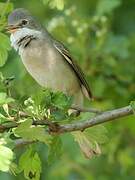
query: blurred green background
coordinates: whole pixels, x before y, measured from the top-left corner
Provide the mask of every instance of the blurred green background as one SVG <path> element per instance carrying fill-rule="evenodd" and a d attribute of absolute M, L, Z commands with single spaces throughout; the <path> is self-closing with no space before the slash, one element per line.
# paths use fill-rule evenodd
<path fill-rule="evenodd" d="M 91 103 L 86 102 L 86 104 L 104 110 L 116 108 L 128 105 L 130 101 L 135 99 L 135 0 L 79 0 L 17 0 L 11 0 L 15 8 L 22 7 L 30 10 L 32 14 L 36 16 L 43 25 L 53 34 L 56 39 L 60 40 L 70 49 L 71 53 L 83 70 L 94 94 L 95 101 Z M 64 153 L 57 161 L 50 165 L 47 164 L 46 159 L 46 148 L 42 145 L 39 149 L 43 167 L 41 180 L 80 180 L 84 179 L 89 180 L 130 180 L 135 179 L 135 118 L 130 116 L 115 122 L 109 123 L 105 125 L 108 130 L 108 136 L 109 140 L 102 146 L 102 155 L 88 160 L 81 154 L 78 147 L 69 136 L 65 135 L 61 136 L 64 140 Z M 0 67 L 0 71 L 7 77 L 14 76 L 15 80 L 13 86 L 12 85 L 14 98 L 22 98 L 26 95 L 30 95 L 36 91 L 39 87 L 31 77 L 27 73 L 19 57 L 15 51 L 11 50 L 8 54 L 8 58 L 4 66 Z M 25 178 L 21 175 L 15 177 L 9 174 L 3 173 L 0 172 L 0 180 L 10 180 L 14 179 L 21 180 Z"/>

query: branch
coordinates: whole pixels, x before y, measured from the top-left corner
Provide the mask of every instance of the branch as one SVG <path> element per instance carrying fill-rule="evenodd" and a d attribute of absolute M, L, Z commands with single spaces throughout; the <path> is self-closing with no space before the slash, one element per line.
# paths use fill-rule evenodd
<path fill-rule="evenodd" d="M 125 107 L 109 111 L 103 112 L 103 113 L 96 116 L 86 121 L 83 121 L 70 124 L 65 125 L 61 125 L 59 130 L 58 133 L 62 133 L 76 131 L 80 130 L 82 131 L 93 126 L 107 122 L 114 120 L 117 120 L 119 118 L 128 116 L 133 114 L 134 113 L 132 108 L 131 106 L 127 106 Z"/>
<path fill-rule="evenodd" d="M 43 120 L 39 120 L 33 121 L 33 125 L 45 125 L 49 127 L 49 133 L 52 134 L 60 134 L 68 132 L 77 131 L 82 131 L 93 126 L 103 123 L 108 122 L 113 120 L 117 120 L 119 118 L 128 116 L 133 114 L 134 113 L 132 108 L 131 106 L 127 106 L 125 107 L 109 111 L 104 112 L 100 114 L 98 114 L 94 117 L 88 120 L 84 121 L 77 121 L 77 122 L 64 125 L 57 124 L 56 122 L 52 122 L 52 121 L 47 119 Z M 15 122 L 11 122 L 11 123 L 0 125 L 0 132 L 3 132 L 10 129 L 17 127 L 20 123 Z"/>

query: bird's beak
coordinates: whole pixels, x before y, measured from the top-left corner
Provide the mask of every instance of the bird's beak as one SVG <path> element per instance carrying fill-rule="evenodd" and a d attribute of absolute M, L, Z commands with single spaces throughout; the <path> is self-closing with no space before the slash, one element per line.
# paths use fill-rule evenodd
<path fill-rule="evenodd" d="M 7 27 L 5 28 L 8 33 L 12 33 L 11 34 L 16 32 L 20 27 L 19 25 L 7 25 L 9 26 L 5 26 Z"/>

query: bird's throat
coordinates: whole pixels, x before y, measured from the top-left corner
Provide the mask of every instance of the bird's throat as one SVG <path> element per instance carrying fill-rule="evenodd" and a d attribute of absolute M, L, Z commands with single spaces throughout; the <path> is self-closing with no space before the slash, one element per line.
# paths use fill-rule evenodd
<path fill-rule="evenodd" d="M 42 37 L 42 33 L 40 31 L 34 30 L 27 28 L 20 28 L 22 29 L 18 29 L 16 32 L 12 33 L 10 37 L 11 45 L 17 52 L 18 50 L 20 55 L 20 52 L 25 46 L 29 41 L 30 43 L 30 40 L 38 38 L 41 38 Z"/>

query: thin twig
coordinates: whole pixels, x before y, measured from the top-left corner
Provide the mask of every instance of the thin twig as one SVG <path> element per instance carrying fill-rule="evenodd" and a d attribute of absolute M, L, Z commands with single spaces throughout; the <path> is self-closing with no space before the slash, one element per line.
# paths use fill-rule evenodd
<path fill-rule="evenodd" d="M 36 141 L 30 141 L 21 139 L 17 139 L 16 141 L 15 139 L 15 148 L 13 149 L 24 147 L 24 146 L 32 144 L 38 142 Z"/>
<path fill-rule="evenodd" d="M 88 112 L 98 114 L 102 113 L 102 111 L 95 108 L 87 108 L 75 106 L 72 106 L 71 109 L 77 110 L 81 112 Z"/>

